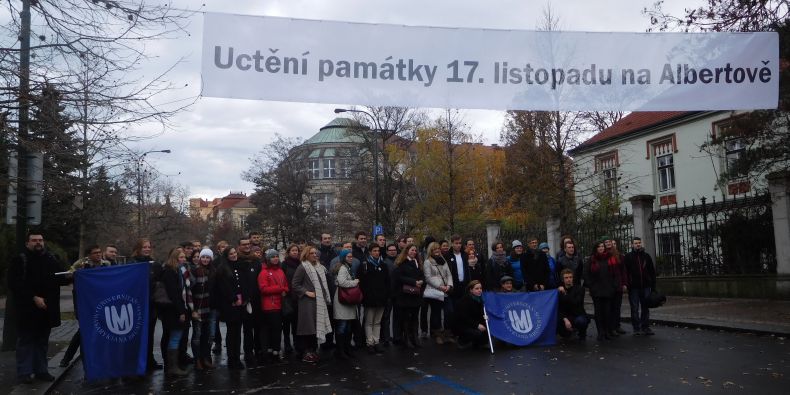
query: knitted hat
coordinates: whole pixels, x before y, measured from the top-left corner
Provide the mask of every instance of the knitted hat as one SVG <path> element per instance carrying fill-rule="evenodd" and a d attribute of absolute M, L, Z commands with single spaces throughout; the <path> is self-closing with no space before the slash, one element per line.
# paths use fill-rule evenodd
<path fill-rule="evenodd" d="M 504 275 L 500 280 L 500 284 L 503 284 L 508 281 L 514 281 L 514 279 L 510 276 Z"/>
<path fill-rule="evenodd" d="M 340 261 L 341 261 L 345 260 L 346 256 L 350 254 L 352 252 L 349 250 L 344 250 L 346 249 L 340 251 L 339 256 Z"/>
<path fill-rule="evenodd" d="M 279 259 L 279 253 L 277 250 L 273 249 L 270 249 L 266 251 L 265 256 L 267 260 L 269 260 L 275 257 L 278 257 Z"/>
<path fill-rule="evenodd" d="M 524 245 L 518 240 L 513 240 L 512 244 L 512 248 L 518 247 Z"/>
<path fill-rule="evenodd" d="M 200 252 L 200 257 L 207 256 L 211 258 L 212 260 L 214 257 L 214 255 L 212 250 L 206 247 L 207 248 L 203 248 Z"/>
<path fill-rule="evenodd" d="M 546 249 L 550 249 L 550 248 L 547 242 L 543 242 L 539 244 L 538 249 L 541 250 Z"/>

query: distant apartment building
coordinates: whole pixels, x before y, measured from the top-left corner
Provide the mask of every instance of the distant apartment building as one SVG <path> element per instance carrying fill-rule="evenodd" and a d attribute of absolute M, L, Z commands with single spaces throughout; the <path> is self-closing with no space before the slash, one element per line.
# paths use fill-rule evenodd
<path fill-rule="evenodd" d="M 231 191 L 227 196 L 210 200 L 199 198 L 193 198 L 189 200 L 190 215 L 194 217 L 198 217 L 209 222 L 216 223 L 227 221 L 231 222 L 234 226 L 245 231 L 248 216 L 256 211 L 255 207 L 250 201 L 248 196 L 244 192 Z"/>

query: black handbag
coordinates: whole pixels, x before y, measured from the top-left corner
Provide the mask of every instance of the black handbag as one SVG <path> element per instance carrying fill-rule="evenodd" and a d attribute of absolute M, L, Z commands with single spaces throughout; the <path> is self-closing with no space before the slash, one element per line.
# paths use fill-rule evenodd
<path fill-rule="evenodd" d="M 647 298 L 647 304 L 648 308 L 656 308 L 661 306 L 665 304 L 668 298 L 663 294 L 654 289 L 653 288 Z"/>
<path fill-rule="evenodd" d="M 283 317 L 288 317 L 294 314 L 295 310 L 293 305 L 293 301 L 290 294 L 285 295 L 287 296 L 282 297 L 281 308 L 281 313 Z"/>
<path fill-rule="evenodd" d="M 153 301 L 158 305 L 164 306 L 171 305 L 172 302 L 167 294 L 163 281 L 157 280 L 154 284 Z"/>

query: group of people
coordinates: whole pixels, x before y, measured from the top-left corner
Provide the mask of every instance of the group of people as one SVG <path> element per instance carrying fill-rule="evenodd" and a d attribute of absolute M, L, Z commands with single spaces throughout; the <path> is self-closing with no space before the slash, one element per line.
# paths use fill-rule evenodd
<path fill-rule="evenodd" d="M 643 251 L 639 237 L 632 241 L 632 251 L 621 255 L 614 240 L 605 236 L 588 256 L 583 256 L 571 236 L 562 237 L 562 251 L 552 256 L 549 245 L 531 237 L 525 246 L 518 240 L 513 240 L 508 253 L 503 242 L 493 243 L 491 257 L 485 262 L 476 249 L 474 240 L 454 235 L 448 240 L 437 240 L 429 236 L 418 246 L 411 237 L 400 237 L 390 244 L 384 235 L 376 235 L 371 244 L 363 231 L 337 249 L 330 234 L 323 234 L 317 247 L 303 242 L 290 245 L 282 252 L 264 247 L 261 233 L 253 232 L 233 245 L 220 240 L 213 250 L 193 240 L 171 249 L 162 260 L 155 259 L 151 240 L 139 239 L 126 263 L 143 262 L 150 266 L 150 307 L 148 357 L 148 370 L 165 369 L 167 375 L 186 375 L 189 364 L 197 371 L 215 368 L 213 355 L 223 351 L 220 323 L 224 323 L 227 366 L 230 370 L 280 360 L 292 353 L 308 364 L 319 361 L 319 350 L 333 349 L 334 358 L 342 360 L 353 356 L 354 349 L 380 355 L 392 343 L 407 349 L 421 348 L 423 339 L 430 338 L 437 344 L 453 343 L 462 349 L 483 345 L 488 339 L 484 317 L 483 292 L 532 292 L 554 290 L 559 293 L 558 334 L 586 339 L 589 320 L 584 308 L 585 293 L 588 289 L 593 300 L 598 340 L 608 340 L 626 332 L 619 325 L 621 298 L 626 291 L 631 304 L 634 335 L 652 335 L 646 301 L 655 283 L 655 268 L 649 255 Z M 47 379 L 45 356 L 38 355 L 50 328 L 59 324 L 55 309 L 40 304 L 58 305 L 57 294 L 50 290 L 68 282 L 67 277 L 46 275 L 57 267 L 55 258 L 44 251 L 42 235 L 30 235 L 27 250 L 9 272 L 10 289 L 18 295 L 20 311 L 37 320 L 46 333 L 21 331 L 17 353 L 34 356 L 18 358 L 19 379 L 28 383 L 32 376 Z M 72 264 L 71 271 L 113 265 L 119 252 L 115 245 L 87 247 L 85 257 Z M 164 366 L 154 358 L 154 331 L 157 320 L 163 325 L 160 346 Z M 78 333 L 73 339 L 60 365 L 67 367 L 79 347 Z M 50 269 L 39 269 L 38 260 Z"/>

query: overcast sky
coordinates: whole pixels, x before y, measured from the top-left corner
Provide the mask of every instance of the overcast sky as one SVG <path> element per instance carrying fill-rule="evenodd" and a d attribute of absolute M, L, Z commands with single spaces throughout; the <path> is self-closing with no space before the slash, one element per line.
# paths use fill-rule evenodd
<path fill-rule="evenodd" d="M 200 97 L 192 107 L 174 119 L 175 130 L 132 146 L 142 151 L 170 149 L 172 154 L 150 154 L 147 161 L 175 182 L 188 187 L 191 196 L 207 198 L 222 197 L 230 191 L 252 192 L 255 186 L 241 179 L 241 173 L 250 167 L 250 158 L 258 154 L 276 132 L 288 137 L 309 138 L 335 117 L 333 109 L 362 103 L 312 104 L 221 99 Z M 382 1 L 360 0 L 180 0 L 170 2 L 174 7 L 193 10 L 203 4 L 202 11 L 358 22 L 429 26 L 535 30 L 542 19 L 548 1 L 516 0 L 489 1 L 471 0 L 404 0 Z M 644 32 L 650 21 L 640 13 L 643 8 L 652 4 L 655 0 L 558 0 L 551 4 L 552 11 L 560 18 L 560 30 L 579 31 L 595 31 Z M 203 14 L 196 13 L 188 26 L 190 36 L 175 40 L 158 42 L 148 46 L 148 53 L 159 58 L 149 66 L 152 73 L 167 67 L 182 56 L 184 60 L 168 76 L 176 86 L 187 86 L 164 100 L 199 95 Z M 483 136 L 484 141 L 489 144 L 498 142 L 504 114 L 500 111 L 465 110 L 464 116 L 473 133 Z M 666 0 L 664 8 L 680 16 L 684 7 L 697 1 Z"/>

